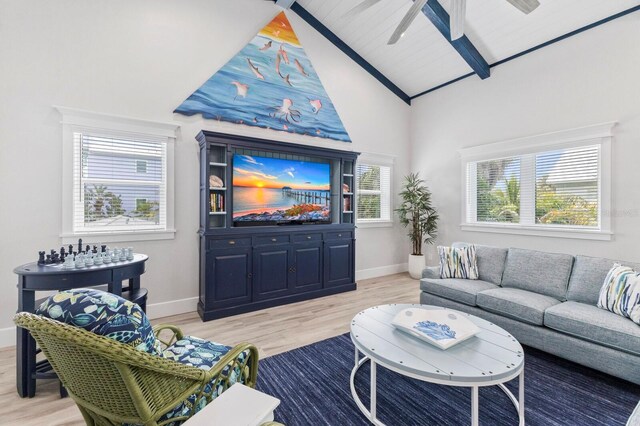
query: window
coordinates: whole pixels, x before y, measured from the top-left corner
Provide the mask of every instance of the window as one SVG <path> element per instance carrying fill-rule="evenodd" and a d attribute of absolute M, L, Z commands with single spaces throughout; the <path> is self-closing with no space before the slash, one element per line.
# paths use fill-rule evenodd
<path fill-rule="evenodd" d="M 97 242 L 122 241 L 173 238 L 173 151 L 176 125 L 142 121 L 59 108 L 63 115 L 64 161 L 63 243 L 75 241 L 79 238 L 87 238 Z"/>
<path fill-rule="evenodd" d="M 356 169 L 357 198 L 356 203 L 357 208 L 356 212 L 357 216 L 357 220 L 359 224 L 373 223 L 391 223 L 391 172 L 392 168 L 390 164 L 380 164 L 372 161 L 366 162 L 366 155 L 363 162 L 358 162 Z"/>
<path fill-rule="evenodd" d="M 612 123 L 595 126 L 461 150 L 466 188 L 464 196 L 465 221 L 462 226 L 466 230 L 474 230 L 601 239 L 610 239 L 610 219 L 606 214 L 610 206 L 610 148 Z"/>

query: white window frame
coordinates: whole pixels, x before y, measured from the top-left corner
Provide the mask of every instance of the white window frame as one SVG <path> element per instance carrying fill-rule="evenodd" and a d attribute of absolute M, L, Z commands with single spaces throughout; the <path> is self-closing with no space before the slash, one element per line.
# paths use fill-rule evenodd
<path fill-rule="evenodd" d="M 380 191 L 370 190 L 360 191 L 357 173 L 357 168 L 358 164 L 363 164 L 384 167 L 389 167 L 389 188 L 388 199 L 389 219 L 360 219 L 357 215 L 357 205 L 355 206 L 354 213 L 356 220 L 356 224 L 358 228 L 370 228 L 389 227 L 393 226 L 394 200 L 393 187 L 395 157 L 390 155 L 369 153 L 362 153 L 358 158 L 354 172 L 354 199 L 357 204 L 357 197 L 359 193 L 368 194 L 381 194 L 381 210 L 382 208 L 382 201 L 385 195 L 381 189 Z"/>
<path fill-rule="evenodd" d="M 611 220 L 612 203 L 611 198 L 611 147 L 613 139 L 613 131 L 616 121 L 600 124 L 489 144 L 460 149 L 462 189 L 461 216 L 463 221 L 460 225 L 461 230 L 469 231 L 580 239 L 611 240 L 613 236 Z M 523 212 L 520 223 L 495 223 L 477 222 L 473 221 L 474 200 L 468 198 L 470 193 L 467 185 L 473 186 L 473 172 L 467 180 L 467 171 L 470 163 L 515 156 L 521 157 L 521 169 L 535 166 L 535 154 L 545 152 L 594 145 L 600 145 L 599 178 L 599 224 L 597 228 L 576 227 L 561 225 L 536 225 L 530 216 L 536 212 Z M 536 184 L 521 182 L 521 198 Z M 535 181 L 535 173 L 528 173 L 532 177 Z"/>
<path fill-rule="evenodd" d="M 174 174 L 174 148 L 179 127 L 178 123 L 150 121 L 100 113 L 58 106 L 53 106 L 62 116 L 62 195 L 62 231 L 60 235 L 61 244 L 73 244 L 80 238 L 86 241 L 102 242 L 106 243 L 175 239 Z M 87 231 L 75 232 L 73 225 L 74 203 L 74 134 L 83 131 L 87 132 L 96 131 L 103 135 L 111 133 L 121 136 L 125 134 L 142 135 L 167 138 L 166 149 L 166 225 L 164 229 L 145 230 Z"/>

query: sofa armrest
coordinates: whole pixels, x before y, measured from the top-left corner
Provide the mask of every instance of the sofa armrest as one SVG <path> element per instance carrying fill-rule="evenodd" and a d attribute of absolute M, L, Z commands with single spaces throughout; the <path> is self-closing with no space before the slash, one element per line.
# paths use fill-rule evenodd
<path fill-rule="evenodd" d="M 424 269 L 422 273 L 422 278 L 440 279 L 440 270 L 439 266 L 429 266 Z"/>

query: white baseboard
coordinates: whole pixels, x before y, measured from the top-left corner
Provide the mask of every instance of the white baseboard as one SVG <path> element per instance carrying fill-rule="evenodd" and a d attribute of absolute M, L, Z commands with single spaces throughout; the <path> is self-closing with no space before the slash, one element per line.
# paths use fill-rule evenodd
<path fill-rule="evenodd" d="M 150 319 L 154 319 L 191 312 L 195 312 L 197 308 L 198 297 L 193 297 L 189 298 L 157 303 L 147 305 L 147 315 Z"/>
<path fill-rule="evenodd" d="M 401 264 L 388 265 L 380 267 L 365 269 L 356 271 L 356 281 L 366 279 L 379 277 L 408 271 L 408 263 L 403 263 Z"/>
<path fill-rule="evenodd" d="M 195 312 L 197 308 L 198 297 L 188 298 L 151 304 L 147 305 L 147 314 L 150 319 L 154 319 L 191 312 Z M 408 270 L 407 263 L 403 263 L 373 268 L 365 269 L 356 271 L 356 280 L 360 280 L 372 278 L 404 272 Z M 0 348 L 2 348 L 15 345 L 16 334 L 15 327 L 0 328 Z"/>

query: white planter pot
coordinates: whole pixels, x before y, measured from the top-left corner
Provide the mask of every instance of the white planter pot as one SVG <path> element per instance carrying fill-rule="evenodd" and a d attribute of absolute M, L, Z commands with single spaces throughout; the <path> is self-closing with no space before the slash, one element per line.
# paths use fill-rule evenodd
<path fill-rule="evenodd" d="M 420 279 L 422 276 L 422 272 L 425 267 L 425 255 L 409 255 L 408 264 L 408 269 L 410 276 L 414 279 Z"/>

